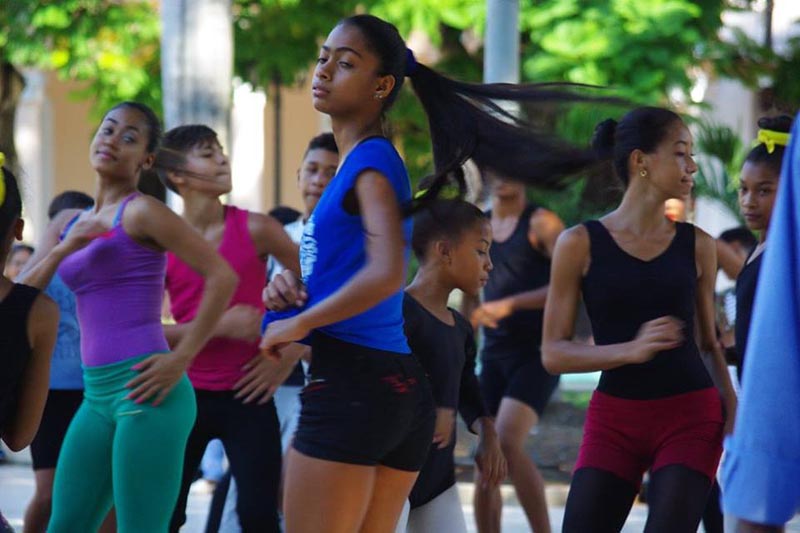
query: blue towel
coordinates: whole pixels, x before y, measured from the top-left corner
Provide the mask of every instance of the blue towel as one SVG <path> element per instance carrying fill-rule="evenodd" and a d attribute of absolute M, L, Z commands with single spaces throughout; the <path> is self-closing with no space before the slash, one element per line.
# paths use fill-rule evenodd
<path fill-rule="evenodd" d="M 725 513 L 759 524 L 781 525 L 789 521 L 800 507 L 800 124 L 800 116 L 795 121 L 790 142 L 785 153 L 776 202 L 769 229 L 768 241 L 758 283 L 745 361 L 743 390 L 740 396 L 734 434 L 726 439 L 722 472 L 723 506 Z"/>

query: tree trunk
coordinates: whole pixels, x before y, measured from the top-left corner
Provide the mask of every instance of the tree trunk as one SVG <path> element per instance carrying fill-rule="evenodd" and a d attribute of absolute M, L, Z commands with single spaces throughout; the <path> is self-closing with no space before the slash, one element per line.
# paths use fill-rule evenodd
<path fill-rule="evenodd" d="M 231 122 L 233 55 L 233 31 L 232 0 L 172 0 L 161 3 L 162 30 L 161 53 L 164 117 L 166 129 L 187 124 L 205 124 L 217 132 L 220 143 L 229 151 L 231 146 L 230 126 Z"/>
<path fill-rule="evenodd" d="M 6 156 L 6 165 L 14 172 L 18 174 L 17 153 L 14 138 L 15 116 L 20 97 L 25 86 L 24 78 L 11 63 L 3 61 L 0 65 L 0 151 Z"/>

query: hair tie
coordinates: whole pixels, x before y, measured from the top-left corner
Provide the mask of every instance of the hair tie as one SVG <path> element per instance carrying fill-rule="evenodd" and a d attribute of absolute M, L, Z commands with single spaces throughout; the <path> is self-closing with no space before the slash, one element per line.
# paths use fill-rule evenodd
<path fill-rule="evenodd" d="M 776 145 L 779 146 L 787 146 L 790 139 L 790 134 L 788 133 L 764 129 L 759 129 L 757 137 L 757 144 L 764 144 L 769 154 L 773 153 Z"/>
<path fill-rule="evenodd" d="M 437 199 L 444 200 L 452 200 L 460 198 L 460 192 L 458 188 L 452 185 L 445 185 L 439 192 Z M 413 197 L 415 200 L 420 198 L 429 192 L 429 188 L 424 188 L 426 189 L 421 189 L 415 193 Z"/>
<path fill-rule="evenodd" d="M 418 64 L 416 60 L 413 51 L 407 47 L 406 52 L 406 60 L 405 71 L 404 73 L 407 78 L 413 75 L 417 69 Z"/>
<path fill-rule="evenodd" d="M 6 194 L 5 173 L 4 168 L 6 160 L 5 154 L 2 152 L 0 152 L 0 205 L 3 205 L 5 200 Z"/>

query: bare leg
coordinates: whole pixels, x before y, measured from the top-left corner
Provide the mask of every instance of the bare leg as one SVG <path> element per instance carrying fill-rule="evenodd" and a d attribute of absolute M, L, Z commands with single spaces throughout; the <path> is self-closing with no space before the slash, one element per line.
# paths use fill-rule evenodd
<path fill-rule="evenodd" d="M 530 406 L 516 399 L 505 397 L 501 401 L 496 421 L 497 432 L 502 450 L 507 461 L 509 474 L 516 491 L 517 497 L 525 512 L 530 526 L 535 533 L 551 533 L 550 525 L 545 493 L 544 481 L 535 464 L 524 448 L 525 441 L 532 428 L 538 423 L 538 415 Z"/>
<path fill-rule="evenodd" d="M 394 530 L 403 508 L 404 503 L 407 499 L 417 477 L 419 473 L 399 470 L 383 466 L 377 466 L 375 474 L 375 480 L 371 498 L 368 509 L 360 530 L 361 533 L 382 533 Z"/>
<path fill-rule="evenodd" d="M 502 503 L 502 497 L 499 487 L 485 488 L 478 483 L 477 470 L 475 473 L 475 488 L 473 500 L 474 512 L 477 529 L 479 533 L 500 533 L 501 529 Z"/>
<path fill-rule="evenodd" d="M 318 459 L 306 456 L 293 448 L 289 451 L 285 483 L 284 505 L 286 533 L 356 533 L 363 523 L 368 510 L 376 478 L 377 467 L 354 465 Z"/>
<path fill-rule="evenodd" d="M 24 533 L 44 533 L 50 518 L 52 499 L 53 484 L 55 472 L 55 468 L 34 470 L 35 484 L 35 491 L 33 497 L 26 510 L 24 520 Z"/>

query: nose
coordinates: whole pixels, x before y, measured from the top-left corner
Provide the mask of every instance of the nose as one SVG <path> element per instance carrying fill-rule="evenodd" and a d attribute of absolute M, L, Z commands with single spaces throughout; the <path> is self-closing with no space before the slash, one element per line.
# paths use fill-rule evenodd
<path fill-rule="evenodd" d="M 694 174 L 698 171 L 698 167 L 694 157 L 690 156 L 689 157 L 689 164 L 687 168 L 688 172 L 693 175 Z"/>
<path fill-rule="evenodd" d="M 485 268 L 486 271 L 489 272 L 493 270 L 493 263 L 490 256 L 487 253 L 487 258 Z"/>
<path fill-rule="evenodd" d="M 330 80 L 330 73 L 328 69 L 328 65 L 332 62 L 328 60 L 323 63 L 318 63 L 315 69 L 314 76 L 316 78 L 324 80 Z"/>

